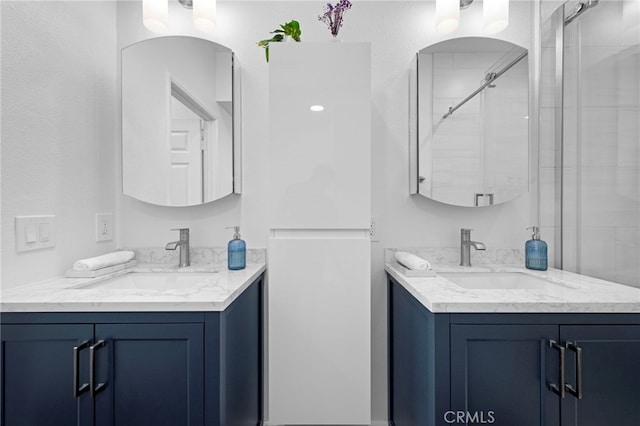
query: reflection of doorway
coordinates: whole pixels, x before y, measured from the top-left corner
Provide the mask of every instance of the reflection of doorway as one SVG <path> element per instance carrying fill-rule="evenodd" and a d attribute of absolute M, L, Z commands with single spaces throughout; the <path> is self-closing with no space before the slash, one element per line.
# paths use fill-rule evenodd
<path fill-rule="evenodd" d="M 189 205 L 200 204 L 211 200 L 215 190 L 214 167 L 217 154 L 217 120 L 201 106 L 199 102 L 172 80 L 171 85 L 171 128 L 168 149 L 168 178 L 167 194 L 170 205 Z"/>
<path fill-rule="evenodd" d="M 201 120 L 198 116 L 194 118 L 171 118 L 171 132 L 169 152 L 169 173 L 168 198 L 171 205 L 189 205 L 201 203 L 203 199 L 201 132 Z"/>

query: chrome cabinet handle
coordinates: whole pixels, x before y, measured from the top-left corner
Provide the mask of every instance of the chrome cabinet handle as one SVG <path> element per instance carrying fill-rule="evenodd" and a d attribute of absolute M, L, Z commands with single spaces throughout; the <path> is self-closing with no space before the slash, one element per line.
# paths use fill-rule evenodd
<path fill-rule="evenodd" d="M 73 394 L 74 398 L 78 398 L 82 393 L 86 392 L 90 388 L 88 383 L 79 384 L 79 365 L 80 361 L 79 359 L 81 351 L 89 346 L 89 341 L 85 340 L 77 346 L 74 346 L 73 351 Z"/>
<path fill-rule="evenodd" d="M 548 346 L 559 351 L 559 385 L 553 384 L 549 384 L 550 389 L 555 393 L 559 395 L 562 398 L 566 398 L 565 389 L 567 385 L 565 385 L 565 347 L 560 345 L 554 340 L 550 340 Z"/>
<path fill-rule="evenodd" d="M 96 386 L 95 363 L 96 353 L 97 349 L 105 346 L 106 344 L 105 340 L 100 340 L 89 348 L 90 362 L 90 372 L 89 383 L 91 396 L 94 397 L 105 388 L 105 383 L 98 383 Z"/>
<path fill-rule="evenodd" d="M 576 368 L 575 372 L 576 376 L 576 384 L 575 389 L 572 385 L 568 384 L 565 385 L 566 390 L 577 399 L 582 399 L 583 397 L 582 365 L 582 348 L 578 346 L 573 342 L 566 342 L 566 348 L 571 351 L 575 352 L 576 362 Z"/>

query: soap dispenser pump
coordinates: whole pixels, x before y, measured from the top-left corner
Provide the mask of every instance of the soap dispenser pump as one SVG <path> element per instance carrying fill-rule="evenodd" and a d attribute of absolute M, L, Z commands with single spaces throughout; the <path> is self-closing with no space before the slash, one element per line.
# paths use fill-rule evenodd
<path fill-rule="evenodd" d="M 240 228 L 241 227 L 237 226 L 225 228 L 228 229 L 234 229 L 234 233 L 233 238 L 228 244 L 228 270 L 240 270 L 245 268 L 246 264 L 246 245 L 245 241 L 240 238 Z"/>
<path fill-rule="evenodd" d="M 525 266 L 529 269 L 543 271 L 547 270 L 548 266 L 547 243 L 540 239 L 539 230 L 538 226 L 529 227 L 533 232 L 531 240 L 526 241 L 525 246 Z"/>

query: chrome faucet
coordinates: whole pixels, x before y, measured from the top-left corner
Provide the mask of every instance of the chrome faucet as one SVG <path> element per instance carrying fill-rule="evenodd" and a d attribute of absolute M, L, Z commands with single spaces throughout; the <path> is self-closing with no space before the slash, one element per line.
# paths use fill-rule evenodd
<path fill-rule="evenodd" d="M 180 228 L 178 229 L 171 229 L 174 230 L 180 231 L 180 239 L 177 241 L 167 243 L 166 250 L 175 250 L 179 247 L 179 267 L 185 267 L 190 266 L 189 243 L 189 228 Z"/>
<path fill-rule="evenodd" d="M 470 247 L 473 246 L 477 250 L 487 250 L 484 244 L 480 242 L 475 241 L 471 241 L 471 229 L 461 228 L 461 240 L 460 255 L 461 259 L 460 264 L 462 266 L 471 266 L 470 257 Z"/>

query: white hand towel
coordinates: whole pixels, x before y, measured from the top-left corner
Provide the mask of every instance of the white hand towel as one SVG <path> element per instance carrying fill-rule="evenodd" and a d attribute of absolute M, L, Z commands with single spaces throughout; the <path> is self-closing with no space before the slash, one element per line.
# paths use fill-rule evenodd
<path fill-rule="evenodd" d="M 133 251 L 118 251 L 99 256 L 76 261 L 73 266 L 73 270 L 78 271 L 93 271 L 111 266 L 125 263 L 133 259 L 135 255 Z"/>
<path fill-rule="evenodd" d="M 394 256 L 397 262 L 411 270 L 424 270 L 431 269 L 431 266 L 429 262 L 413 254 L 406 252 L 395 252 Z"/>

